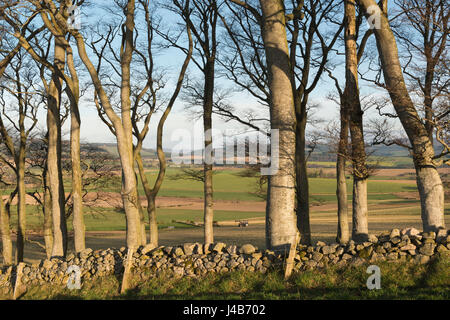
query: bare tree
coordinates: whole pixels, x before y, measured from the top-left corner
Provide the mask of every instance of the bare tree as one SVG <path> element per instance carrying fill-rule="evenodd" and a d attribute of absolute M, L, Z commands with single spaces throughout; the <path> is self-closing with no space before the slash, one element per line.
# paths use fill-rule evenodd
<path fill-rule="evenodd" d="M 182 86 L 185 73 L 192 55 L 192 48 L 188 50 L 178 78 L 176 86 L 168 102 L 162 92 L 167 82 L 167 77 L 155 62 L 154 51 L 157 33 L 160 26 L 160 22 L 149 2 L 144 0 L 139 0 L 136 17 L 143 23 L 135 26 L 135 40 L 136 44 L 133 50 L 135 58 L 130 67 L 134 70 L 145 71 L 135 81 L 131 81 L 131 113 L 132 131 L 136 142 L 133 147 L 133 157 L 136 163 L 139 174 L 147 201 L 147 210 L 149 218 L 149 235 L 150 243 L 156 246 L 158 242 L 158 231 L 155 200 L 165 176 L 166 161 L 162 143 L 164 124 L 177 98 Z M 116 94 L 120 89 L 120 58 L 115 51 L 116 38 L 121 28 L 120 24 L 113 22 L 104 29 L 96 27 L 92 48 L 97 57 L 97 69 L 102 71 L 104 83 L 109 90 L 108 94 L 113 103 L 119 105 L 115 102 Z M 151 186 L 146 173 L 141 153 L 144 141 L 149 133 L 151 120 L 154 114 L 163 109 L 163 113 L 158 123 L 157 132 L 157 155 L 159 163 L 159 170 L 156 181 Z M 115 128 L 109 118 L 105 115 L 105 111 L 96 97 L 95 102 L 99 116 L 113 134 L 117 135 Z M 140 207 L 143 239 L 146 239 L 144 217 Z M 193 46 L 189 27 L 187 27 L 187 35 L 189 46 Z"/>
<path fill-rule="evenodd" d="M 12 164 L 10 166 L 16 176 L 16 181 L 18 201 L 17 209 L 18 219 L 16 262 L 23 262 L 25 241 L 26 237 L 26 197 L 25 180 L 27 172 L 26 163 L 27 144 L 33 130 L 36 126 L 37 122 L 37 113 L 39 108 L 42 104 L 42 94 L 39 87 L 34 84 L 39 81 L 38 69 L 34 67 L 33 61 L 29 59 L 28 55 L 22 51 L 18 52 L 7 69 L 4 74 L 4 80 L 0 86 L 1 97 L 0 100 L 1 109 L 0 120 L 0 130 L 7 153 L 2 155 L 3 162 Z M 8 158 L 14 159 L 8 163 Z"/>
<path fill-rule="evenodd" d="M 2 242 L 2 256 L 4 265 L 13 265 L 13 248 L 11 236 L 10 219 L 10 211 L 9 209 L 12 199 L 15 195 L 17 188 L 9 197 L 5 207 L 5 202 L 3 198 L 3 190 L 0 196 L 0 231 Z M 0 177 L 2 186 L 2 190 L 5 186 L 10 186 L 12 183 L 8 173 L 9 169 L 7 165 L 0 161 Z"/>
<path fill-rule="evenodd" d="M 311 235 L 309 217 L 309 191 L 307 170 L 306 137 L 306 125 L 310 122 L 309 111 L 310 97 L 319 82 L 329 62 L 329 56 L 343 28 L 341 21 L 334 18 L 337 14 L 337 7 L 334 3 L 323 1 L 287 1 L 286 7 L 293 12 L 286 15 L 292 82 L 297 122 L 296 129 L 296 197 L 297 226 L 301 235 L 301 242 L 307 244 L 311 242 Z M 260 23 L 255 17 L 258 12 L 252 1 L 231 1 L 243 6 L 246 10 L 235 10 L 230 5 L 230 10 L 235 18 L 229 23 L 224 22 L 231 39 L 231 43 L 235 49 L 231 54 L 225 67 L 228 72 L 228 77 L 232 80 L 241 88 L 246 90 L 264 105 L 268 104 L 270 99 L 263 41 L 256 28 Z M 331 34 L 329 24 L 334 27 Z"/>
<path fill-rule="evenodd" d="M 137 124 L 139 118 L 138 107 L 140 103 L 139 98 L 144 95 L 142 91 L 138 94 L 134 102 L 133 115 L 133 122 L 134 134 L 137 140 L 134 153 L 142 183 L 147 200 L 147 210 L 149 218 L 150 234 L 150 243 L 157 247 L 158 243 L 158 229 L 156 213 L 156 197 L 164 180 L 167 165 L 164 151 L 163 150 L 163 132 L 165 122 L 170 113 L 182 87 L 184 78 L 193 53 L 193 41 L 189 24 L 186 25 L 186 30 L 188 41 L 188 48 L 184 62 L 179 73 L 176 86 L 168 103 L 158 123 L 156 148 L 159 165 L 159 171 L 156 179 L 152 187 L 151 187 L 146 175 L 141 153 L 143 142 L 148 132 L 151 117 L 157 106 L 157 97 L 154 97 L 156 91 L 154 87 L 155 81 L 152 72 L 154 68 L 153 64 L 152 49 L 152 41 L 154 32 L 154 28 L 148 7 L 148 1 L 139 0 L 145 13 L 145 18 L 147 29 L 148 39 L 147 44 L 148 56 L 150 63 L 144 58 L 148 73 L 148 81 L 147 90 L 150 89 L 152 99 L 147 103 L 150 107 L 145 117 L 144 126 L 140 130 Z M 186 15 L 189 15 L 189 1 L 187 1 L 183 9 Z"/>
<path fill-rule="evenodd" d="M 345 40 L 346 62 L 346 85 L 343 94 L 343 99 L 344 109 L 349 110 L 349 123 L 352 145 L 353 179 L 352 227 L 352 238 L 356 241 L 366 241 L 368 237 L 368 219 L 367 196 L 368 169 L 366 163 L 366 155 L 363 126 L 363 112 L 359 95 L 358 74 L 358 56 L 356 40 L 357 36 L 356 2 L 351 0 L 345 0 Z"/>
<path fill-rule="evenodd" d="M 95 94 L 104 111 L 112 125 L 116 134 L 118 150 L 122 167 L 123 178 L 122 189 L 122 195 L 123 203 L 126 215 L 127 227 L 127 247 L 136 249 L 145 241 L 142 237 L 142 222 L 138 203 L 137 182 L 134 165 L 132 133 L 131 104 L 130 67 L 134 50 L 135 0 L 128 0 L 122 8 L 125 19 L 122 36 L 122 44 L 120 52 L 121 68 L 120 66 L 121 80 L 120 103 L 120 116 L 116 113 L 106 92 L 99 76 L 99 71 L 94 65 L 88 55 L 85 46 L 85 39 L 81 33 L 76 30 L 70 30 L 70 32 L 75 38 L 77 45 L 78 53 L 83 63 L 86 67 L 89 73 L 95 88 Z M 55 16 L 57 21 L 61 21 L 61 17 Z"/>
<path fill-rule="evenodd" d="M 447 40 L 450 34 L 449 24 L 450 8 L 447 2 L 443 0 L 396 0 L 396 15 L 392 22 L 392 29 L 399 42 L 404 75 L 405 74 L 410 94 L 414 100 L 418 100 L 424 116 L 423 121 L 432 143 L 436 132 L 436 122 L 439 122 L 439 112 L 435 106 L 445 99 L 448 104 L 450 79 L 448 71 L 450 60 Z"/>
<path fill-rule="evenodd" d="M 194 63 L 203 74 L 203 95 L 201 103 L 203 109 L 204 145 L 204 202 L 204 242 L 207 244 L 214 242 L 213 223 L 213 217 L 214 213 L 213 208 L 213 157 L 212 153 L 213 149 L 212 130 L 212 118 L 214 102 L 216 62 L 218 43 L 217 34 L 219 15 L 219 11 L 222 1 L 212 0 L 203 1 L 195 0 L 182 0 L 184 1 L 173 0 L 173 5 L 169 6 L 168 8 L 181 16 L 185 23 L 191 29 L 194 40 L 194 53 L 192 60 Z M 175 46 L 187 53 L 187 49 L 178 45 L 171 38 L 170 42 Z M 189 2 L 191 2 L 191 12 L 187 11 L 183 8 L 189 7 Z M 165 37 L 167 41 L 170 37 Z"/>
<path fill-rule="evenodd" d="M 332 73 L 329 69 L 328 72 L 329 77 L 334 81 L 338 94 L 337 100 L 333 95 L 328 98 L 335 101 L 339 106 L 340 119 L 339 120 L 339 130 L 330 125 L 328 126 L 326 131 L 327 135 L 326 140 L 328 145 L 332 147 L 332 152 L 337 154 L 336 167 L 336 172 L 337 186 L 336 193 L 338 205 L 338 220 L 337 235 L 336 239 L 338 243 L 347 243 L 350 239 L 348 219 L 347 183 L 346 182 L 346 165 L 347 159 L 351 158 L 349 150 L 349 111 L 347 108 L 347 104 L 344 103 L 344 93 L 340 86 L 339 81 Z"/>
<path fill-rule="evenodd" d="M 387 2 L 382 8 L 378 7 L 374 0 L 358 0 L 368 18 L 375 14 L 379 22 L 379 26 L 373 30 L 375 35 L 386 87 L 391 99 L 393 105 L 402 125 L 405 130 L 413 150 L 413 158 L 416 171 L 416 178 L 420 196 L 423 226 L 424 231 L 434 231 L 445 227 L 444 216 L 444 190 L 442 182 L 436 168 L 435 155 L 432 143 L 425 126 L 422 122 L 409 94 L 405 83 L 399 58 L 396 40 L 387 17 Z"/>
<path fill-rule="evenodd" d="M 286 20 L 284 4 L 280 1 L 266 0 L 259 0 L 261 12 L 246 2 L 235 0 L 231 1 L 243 7 L 250 12 L 259 24 L 264 44 L 270 95 L 270 109 L 271 129 L 279 130 L 279 157 L 272 155 L 272 165 L 278 166 L 279 170 L 269 175 L 266 211 L 266 246 L 270 248 L 281 249 L 293 243 L 297 233 L 295 218 L 295 157 L 296 135 L 295 131 L 296 123 L 292 82 L 293 78 L 286 29 Z M 270 142 L 274 144 L 275 140 Z"/>

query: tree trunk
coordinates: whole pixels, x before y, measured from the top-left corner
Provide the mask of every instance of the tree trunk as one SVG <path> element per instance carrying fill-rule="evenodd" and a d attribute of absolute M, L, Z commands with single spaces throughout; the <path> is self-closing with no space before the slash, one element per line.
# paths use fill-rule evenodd
<path fill-rule="evenodd" d="M 130 66 L 133 50 L 133 40 L 135 0 L 128 0 L 126 13 L 124 51 L 121 57 L 121 69 L 122 73 L 121 90 L 121 117 L 118 116 L 112 107 L 108 96 L 103 87 L 95 67 L 92 63 L 87 54 L 83 37 L 78 32 L 73 31 L 77 44 L 78 52 L 91 77 L 93 83 L 104 110 L 115 130 L 117 141 L 117 146 L 123 173 L 122 176 L 122 187 L 121 194 L 126 217 L 127 234 L 126 239 L 128 248 L 138 248 L 141 244 L 142 240 L 141 233 L 141 224 L 139 210 L 138 206 L 137 183 L 134 167 L 132 131 L 132 127 L 130 111 L 131 106 L 130 97 L 131 90 L 130 85 Z"/>
<path fill-rule="evenodd" d="M 25 146 L 20 145 L 20 149 L 19 151 L 17 160 L 16 158 L 17 178 L 18 202 L 17 204 L 18 224 L 17 234 L 16 251 L 16 263 L 23 262 L 26 231 L 26 200 L 25 177 Z"/>
<path fill-rule="evenodd" d="M 64 257 L 67 249 L 67 229 L 65 213 L 65 198 L 62 178 L 61 161 L 61 132 L 60 109 L 62 81 L 56 74 L 53 74 L 53 78 L 51 82 L 48 97 L 47 125 L 48 131 L 48 149 L 47 160 L 49 183 L 51 197 L 53 229 L 53 240 L 52 256 L 57 257 Z M 65 60 L 65 51 L 63 43 L 55 37 L 55 54 L 54 58 L 56 67 L 60 70 L 64 70 Z"/>
<path fill-rule="evenodd" d="M 444 197 L 444 192 L 442 183 L 438 172 L 435 167 L 426 167 L 422 166 L 416 168 L 416 179 L 421 201 L 421 214 L 423 225 L 423 231 L 436 231 L 440 228 L 445 228 L 445 223 L 443 211 Z"/>
<path fill-rule="evenodd" d="M 391 98 L 392 103 L 413 148 L 413 158 L 416 171 L 416 177 L 421 203 L 423 227 L 424 231 L 435 231 L 441 228 L 445 228 L 444 215 L 444 190 L 442 182 L 433 159 L 435 155 L 432 143 L 426 129 L 419 116 L 406 87 L 398 55 L 398 50 L 395 38 L 386 15 L 379 8 L 377 13 L 380 18 L 380 28 L 375 28 L 374 31 L 386 86 Z M 369 7 L 376 8 L 377 4 L 374 0 L 359 0 L 367 15 L 367 11 Z"/>
<path fill-rule="evenodd" d="M 307 164 L 305 151 L 306 145 L 306 141 L 305 137 L 306 133 L 306 107 L 302 108 L 305 112 L 301 112 L 300 118 L 297 112 L 296 142 L 296 180 L 297 202 L 297 225 L 300 235 L 300 243 L 307 245 L 311 245 L 310 213 L 309 210 L 309 186 L 307 172 Z"/>
<path fill-rule="evenodd" d="M 346 86 L 344 96 L 344 103 L 350 112 L 350 117 L 349 121 L 352 147 L 353 175 L 353 201 L 352 212 L 353 220 L 352 239 L 359 242 L 368 240 L 368 224 L 367 189 L 368 169 L 366 163 L 366 157 L 363 127 L 363 111 L 362 111 L 359 97 L 358 76 L 358 65 L 356 39 L 356 12 L 355 8 L 356 4 L 354 0 L 345 0 L 345 38 L 346 60 Z"/>
<path fill-rule="evenodd" d="M 140 239 L 141 245 L 146 245 L 147 241 L 146 231 L 145 222 L 145 217 L 144 213 L 140 199 L 139 192 L 137 193 L 138 199 L 137 204 L 139 212 L 139 216 L 141 231 L 141 241 Z M 138 178 L 136 174 L 136 179 L 138 182 Z"/>
<path fill-rule="evenodd" d="M 135 0 L 129 0 L 127 5 L 126 14 L 124 43 L 125 47 L 121 61 L 121 71 L 122 75 L 121 82 L 121 106 L 122 134 L 117 134 L 118 149 L 121 160 L 123 175 L 122 194 L 123 202 L 127 220 L 127 244 L 129 248 L 136 249 L 143 244 L 141 216 L 139 210 L 136 174 L 134 168 L 132 125 L 131 118 L 131 102 L 130 98 L 131 92 L 130 77 L 131 67 L 130 69 L 134 47 L 133 41 L 135 6 Z"/>
<path fill-rule="evenodd" d="M 3 197 L 4 196 L 0 195 L 0 230 L 2 242 L 2 256 L 4 265 L 13 265 L 13 258 L 12 243 L 10 227 L 10 218 L 8 213 L 5 207 Z"/>
<path fill-rule="evenodd" d="M 133 161 L 129 158 L 127 150 L 122 150 L 128 148 L 121 139 L 117 139 L 120 151 L 119 152 L 123 169 L 122 176 L 122 197 L 124 209 L 126 214 L 127 242 L 127 247 L 135 249 L 142 245 L 142 235 L 141 216 L 139 211 L 137 187 L 136 179 L 134 171 Z"/>
<path fill-rule="evenodd" d="M 155 192 L 155 190 L 151 188 L 147 178 L 145 174 L 145 170 L 143 164 L 142 158 L 139 150 L 136 154 L 136 161 L 138 169 L 141 179 L 144 191 L 147 201 L 147 211 L 149 219 L 149 243 L 154 245 L 155 247 L 158 246 L 158 230 L 156 214 L 156 206 L 155 201 L 156 195 L 159 190 Z"/>
<path fill-rule="evenodd" d="M 71 153 L 72 175 L 72 186 L 73 218 L 74 240 L 75 252 L 80 252 L 85 249 L 85 227 L 83 214 L 82 193 L 82 184 L 81 163 L 80 154 L 81 150 L 80 143 L 80 130 L 81 122 L 78 104 L 78 99 L 74 99 L 71 102 L 71 122 L 70 139 Z"/>
<path fill-rule="evenodd" d="M 66 91 L 70 100 L 70 114 L 71 118 L 70 139 L 70 145 L 72 172 L 72 195 L 73 217 L 74 241 L 75 252 L 82 252 L 85 248 L 85 228 L 83 212 L 82 189 L 81 151 L 80 139 L 81 121 L 79 107 L 79 100 L 80 94 L 78 74 L 74 63 L 73 52 L 69 43 L 66 47 L 67 57 L 67 63 L 71 78 L 71 83 L 66 85 Z"/>
<path fill-rule="evenodd" d="M 345 171 L 347 151 L 348 141 L 348 135 L 349 127 L 347 110 L 341 98 L 340 123 L 341 125 L 337 156 L 336 170 L 337 178 L 337 188 L 336 192 L 338 204 L 338 219 L 337 242 L 341 244 L 346 244 L 349 240 L 348 210 L 346 176 Z"/>
<path fill-rule="evenodd" d="M 155 247 L 158 246 L 158 229 L 156 213 L 156 208 L 155 197 L 151 196 L 147 198 L 148 200 L 148 205 L 147 210 L 149 218 L 149 225 L 150 233 L 149 231 L 150 236 L 149 243 L 153 244 Z"/>
<path fill-rule="evenodd" d="M 46 250 L 47 258 L 51 258 L 52 254 L 53 242 L 53 230 L 52 213 L 51 196 L 50 191 L 48 185 L 48 172 L 46 168 L 44 170 L 44 191 L 43 189 L 44 195 L 43 205 L 44 223 L 44 231 L 43 229 L 44 237 L 44 241 Z"/>
<path fill-rule="evenodd" d="M 284 7 L 282 1 L 272 0 L 260 0 L 263 15 L 262 30 L 269 76 L 269 86 L 271 97 L 270 106 L 271 130 L 279 130 L 279 153 L 278 160 L 272 152 L 271 165 L 278 168 L 269 176 L 268 193 L 266 208 L 266 220 L 267 227 L 266 242 L 268 247 L 277 250 L 286 250 L 293 243 L 297 232 L 295 212 L 295 151 L 296 143 L 295 130 L 296 122 L 294 106 L 294 100 L 291 81 L 291 70 L 286 32 Z M 276 144 L 272 134 L 272 145 Z"/>
<path fill-rule="evenodd" d="M 213 58 L 207 61 L 205 68 L 204 104 L 203 108 L 204 140 L 205 155 L 204 156 L 204 241 L 206 245 L 214 242 L 213 225 L 214 214 L 213 205 L 213 155 L 212 126 L 212 112 L 213 106 L 215 66 L 214 65 L 215 62 Z"/>

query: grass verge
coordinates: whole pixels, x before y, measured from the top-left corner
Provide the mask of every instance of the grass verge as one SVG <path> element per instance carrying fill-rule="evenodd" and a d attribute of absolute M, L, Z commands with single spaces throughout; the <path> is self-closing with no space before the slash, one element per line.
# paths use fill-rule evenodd
<path fill-rule="evenodd" d="M 314 270 L 293 274 L 290 279 L 284 280 L 281 271 L 272 271 L 266 274 L 243 272 L 238 271 L 220 274 L 209 274 L 201 278 L 191 278 L 187 277 L 176 279 L 170 274 L 155 276 L 144 272 L 132 279 L 133 287 L 122 295 L 118 294 L 121 279 L 111 276 L 83 283 L 81 290 L 71 291 L 66 288 L 51 286 L 41 286 L 30 288 L 21 299 L 145 299 L 156 300 L 160 299 L 195 300 L 213 299 L 223 300 L 246 299 L 277 300 L 281 299 L 298 300 L 307 299 L 404 299 L 408 300 L 425 299 L 450 299 L 450 255 L 434 258 L 429 264 L 421 265 L 403 262 L 392 263 L 384 262 L 377 263 L 381 270 L 381 290 L 368 290 L 366 286 L 367 279 L 370 275 L 366 273 L 367 265 L 359 266 L 350 266 L 342 268 L 332 267 L 321 270 Z"/>

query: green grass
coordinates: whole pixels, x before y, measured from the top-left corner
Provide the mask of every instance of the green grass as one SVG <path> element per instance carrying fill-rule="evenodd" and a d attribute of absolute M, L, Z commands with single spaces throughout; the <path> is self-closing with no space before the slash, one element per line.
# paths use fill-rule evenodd
<path fill-rule="evenodd" d="M 256 195 L 258 182 L 258 178 L 252 177 L 241 177 L 237 175 L 238 170 L 218 170 L 213 179 L 214 198 L 217 200 L 242 201 L 264 201 Z M 166 178 L 163 183 L 158 196 L 162 197 L 203 198 L 203 183 L 198 181 L 188 180 L 173 180 L 169 178 L 181 172 L 179 168 L 169 168 Z M 417 190 L 415 183 L 400 183 L 381 181 L 370 178 L 368 184 L 368 191 L 369 199 L 380 200 L 393 199 L 397 198 L 391 193 L 413 191 Z M 336 179 L 332 178 L 309 178 L 309 191 L 314 200 L 321 202 L 335 202 L 336 183 Z M 120 176 L 113 182 L 108 183 L 104 182 L 101 185 L 101 191 L 108 192 L 120 192 Z M 146 174 L 151 185 L 156 178 L 157 173 L 155 169 Z M 350 197 L 352 190 L 352 180 L 347 178 L 347 190 Z M 70 179 L 65 179 L 65 186 L 66 192 L 69 192 L 71 187 Z M 99 186 L 92 185 L 87 189 L 90 191 L 99 191 Z M 142 196 L 143 193 L 142 184 L 139 182 L 139 191 Z M 3 194 L 8 194 L 7 190 L 3 190 Z"/>
<path fill-rule="evenodd" d="M 301 299 L 406 299 L 410 300 L 421 299 L 450 299 L 450 260 L 449 255 L 437 258 L 427 265 L 419 265 L 405 262 L 399 263 L 391 263 L 383 262 L 377 263 L 381 270 L 381 290 L 367 290 L 366 283 L 368 276 L 366 272 L 367 266 L 330 267 L 326 269 L 294 273 L 289 280 L 284 280 L 281 271 L 272 271 L 264 275 L 259 273 L 241 272 L 232 272 L 220 274 L 210 274 L 200 278 L 184 278 L 176 279 L 170 274 L 163 274 L 159 276 L 145 274 L 144 279 L 136 277 L 132 280 L 132 288 L 122 295 L 118 294 L 120 285 L 119 279 L 111 276 L 83 283 L 81 291 L 71 291 L 66 288 L 53 286 L 42 286 L 30 288 L 21 299 L 191 299 L 195 300 L 214 299 L 222 300 L 251 299 L 273 300 L 284 299 L 296 300 Z"/>
<path fill-rule="evenodd" d="M 238 170 L 219 170 L 214 177 L 214 200 L 244 201 L 263 201 L 255 195 L 257 178 L 244 178 L 237 175 Z M 369 180 L 368 189 L 368 196 L 369 204 L 381 203 L 395 206 L 412 205 L 417 205 L 417 210 L 406 209 L 412 214 L 419 214 L 418 201 L 402 199 L 395 195 L 396 192 L 412 191 L 416 190 L 415 184 L 407 183 L 393 183 L 376 180 Z M 85 207 L 85 214 L 86 230 L 93 231 L 125 230 L 125 218 L 123 212 L 108 208 L 91 208 Z M 159 196 L 203 198 L 203 186 L 201 182 L 189 180 L 174 180 L 166 178 L 162 186 Z M 328 204 L 336 202 L 335 192 L 336 188 L 336 180 L 325 178 L 309 178 L 310 200 L 312 205 Z M 190 221 L 203 221 L 203 210 L 189 210 L 165 208 L 157 210 L 159 224 L 161 228 L 172 226 L 179 228 L 190 227 L 183 224 L 174 223 L 173 220 Z M 43 221 L 43 215 L 40 207 L 29 205 L 27 211 L 27 229 L 42 231 Z M 220 211 L 216 210 L 214 220 L 219 221 L 241 219 L 264 216 L 264 212 L 242 212 Z M 120 185 L 111 187 L 115 184 L 102 185 L 101 191 L 107 191 L 120 192 Z M 11 221 L 14 229 L 17 223 L 16 206 L 11 206 Z M 352 199 L 352 180 L 347 180 L 348 200 Z M 169 168 L 167 176 L 172 176 L 180 172 L 178 168 Z M 153 182 L 156 176 L 156 169 L 148 173 L 149 181 Z M 69 230 L 73 227 L 70 218 L 68 224 Z M 66 183 L 66 190 L 70 189 L 70 184 Z M 399 214 L 399 209 L 392 209 Z M 448 210 L 446 207 L 446 215 Z"/>
<path fill-rule="evenodd" d="M 122 211 L 111 208 L 85 208 L 84 215 L 86 231 L 122 231 L 126 230 L 126 225 L 125 216 Z M 175 221 L 203 221 L 203 210 L 185 210 L 161 208 L 157 210 L 158 218 L 158 224 L 159 228 L 166 228 L 169 226 L 174 226 L 177 228 L 192 228 L 192 226 L 174 222 Z M 228 211 L 214 210 L 214 221 L 223 221 L 239 219 L 246 219 L 265 216 L 263 212 L 250 212 Z M 43 225 L 43 215 L 38 206 L 27 206 L 27 230 L 42 231 Z M 11 225 L 14 230 L 17 226 L 17 214 L 11 214 Z M 72 220 L 70 216 L 67 222 L 69 231 L 72 230 Z M 12 206 L 12 212 L 15 212 L 16 207 Z M 148 216 L 146 215 L 145 220 L 148 221 Z"/>
<path fill-rule="evenodd" d="M 257 185 L 257 178 L 249 177 L 241 177 L 236 175 L 236 170 L 221 170 L 213 177 L 214 198 L 218 200 L 260 201 L 262 201 L 255 193 Z M 168 178 L 165 179 L 160 190 L 159 196 L 184 197 L 202 198 L 203 194 L 203 186 L 202 182 L 187 180 L 171 180 L 169 177 L 179 173 L 179 169 L 171 168 L 168 172 Z M 385 181 L 369 180 L 368 187 L 369 196 L 375 193 L 380 193 L 389 194 L 399 192 L 413 191 L 417 189 L 415 184 L 407 183 L 390 183 Z M 336 179 L 330 178 L 309 178 L 309 190 L 311 195 L 324 194 L 334 195 L 336 191 Z M 156 178 L 156 171 L 147 174 L 150 183 L 153 183 Z M 347 185 L 347 189 L 350 195 L 352 191 L 352 181 L 348 178 Z M 386 195 L 383 197 L 392 197 L 396 197 L 391 195 Z M 143 192 L 141 186 L 139 191 Z"/>
<path fill-rule="evenodd" d="M 377 167 L 388 168 L 413 168 L 413 163 L 412 158 L 403 156 L 392 156 L 386 157 L 372 156 L 367 163 L 370 165 L 376 165 Z M 309 161 L 308 164 L 310 166 L 318 166 L 326 168 L 335 168 L 335 162 L 329 161 Z"/>

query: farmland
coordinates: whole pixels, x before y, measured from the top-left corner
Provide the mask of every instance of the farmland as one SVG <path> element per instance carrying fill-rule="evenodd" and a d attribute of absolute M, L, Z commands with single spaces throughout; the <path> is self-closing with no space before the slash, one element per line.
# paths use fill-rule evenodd
<path fill-rule="evenodd" d="M 215 233 L 217 240 L 236 244 L 250 242 L 264 247 L 264 233 L 265 201 L 256 194 L 258 177 L 242 177 L 238 175 L 242 169 L 228 169 L 219 169 L 214 176 L 214 192 L 215 208 L 214 219 L 216 223 Z M 369 231 L 376 233 L 395 227 L 414 226 L 421 229 L 420 206 L 415 180 L 407 179 L 409 169 L 382 169 L 369 180 L 368 191 L 369 215 Z M 183 242 L 201 242 L 203 229 L 189 224 L 193 222 L 201 224 L 203 216 L 202 182 L 183 179 L 174 179 L 180 172 L 180 168 L 169 168 L 166 178 L 162 186 L 157 202 L 158 225 L 160 230 L 161 244 L 174 245 Z M 84 211 L 88 246 L 94 248 L 119 247 L 125 245 L 125 218 L 121 205 L 119 187 L 109 186 L 102 190 L 101 194 L 105 199 L 85 207 Z M 336 213 L 335 178 L 314 178 L 310 178 L 311 223 L 314 240 L 334 241 L 337 220 Z M 41 207 L 30 203 L 27 207 L 27 226 L 31 240 L 42 242 L 43 213 Z M 28 260 L 33 261 L 44 257 L 44 250 L 35 244 L 28 244 Z M 447 196 L 445 208 L 446 223 L 450 225 L 450 203 Z M 14 231 L 17 221 L 15 204 L 11 208 L 11 220 Z M 250 225 L 246 228 L 238 228 L 235 220 L 248 220 Z M 352 181 L 348 179 L 347 184 L 349 205 L 351 206 Z M 156 170 L 148 170 L 147 174 L 150 182 L 154 182 Z M 71 216 L 68 221 L 69 232 L 72 236 Z M 333 169 L 324 168 L 323 172 L 331 174 Z M 145 197 L 141 197 L 142 205 L 146 206 Z M 66 183 L 66 190 L 70 190 L 70 184 Z M 448 168 L 442 171 L 448 175 Z"/>

